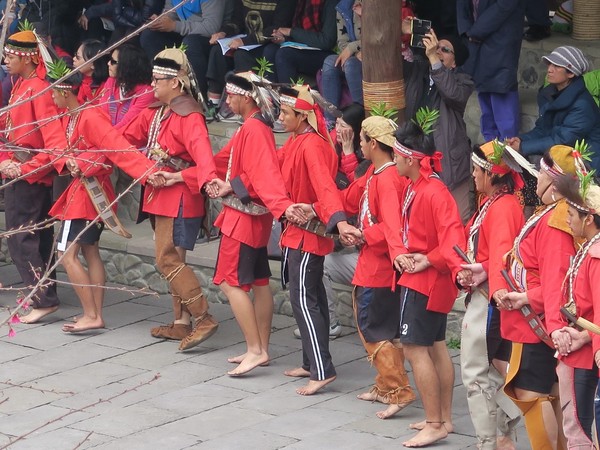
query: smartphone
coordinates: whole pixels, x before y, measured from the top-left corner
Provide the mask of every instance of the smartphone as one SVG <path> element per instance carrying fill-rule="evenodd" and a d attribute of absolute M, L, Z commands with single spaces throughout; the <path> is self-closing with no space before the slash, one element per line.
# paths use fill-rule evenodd
<path fill-rule="evenodd" d="M 410 46 L 420 48 L 424 48 L 423 38 L 426 34 L 430 32 L 432 24 L 430 20 L 419 19 L 413 18 L 411 21 L 411 37 Z"/>

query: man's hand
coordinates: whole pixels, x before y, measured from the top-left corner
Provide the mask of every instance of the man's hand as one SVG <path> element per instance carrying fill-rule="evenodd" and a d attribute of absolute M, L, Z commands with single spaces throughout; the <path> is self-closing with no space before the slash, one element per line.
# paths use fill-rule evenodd
<path fill-rule="evenodd" d="M 351 225 L 346 221 L 341 221 L 337 223 L 338 232 L 340 236 L 340 240 L 344 246 L 350 246 L 357 245 L 358 241 L 356 237 L 356 231 L 360 231 L 355 227 Z"/>
<path fill-rule="evenodd" d="M 411 29 L 411 23 L 414 17 L 410 16 L 409 16 L 405 18 L 404 18 L 401 23 L 401 30 L 402 34 L 412 34 Z"/>
<path fill-rule="evenodd" d="M 149 27 L 151 30 L 163 32 L 174 32 L 176 28 L 176 21 L 170 18 L 170 17 L 166 15 L 161 17 Z"/>
<path fill-rule="evenodd" d="M 79 25 L 82 29 L 87 31 L 88 29 L 88 22 L 89 22 L 87 17 L 85 14 L 81 14 L 78 20 L 78 23 Z"/>
<path fill-rule="evenodd" d="M 507 310 L 518 309 L 522 308 L 524 305 L 529 304 L 528 298 L 526 293 L 514 292 L 507 292 L 505 296 L 501 300 L 501 304 L 498 304 L 498 308 Z"/>
<path fill-rule="evenodd" d="M 231 49 L 237 49 L 245 44 L 243 42 L 241 38 L 236 38 L 232 40 L 229 45 Z"/>
<path fill-rule="evenodd" d="M 507 138 L 507 144 L 512 148 L 517 151 L 520 151 L 521 143 L 521 139 L 517 137 Z"/>
<path fill-rule="evenodd" d="M 285 212 L 285 218 L 292 223 L 299 225 L 303 225 L 311 218 L 315 216 L 314 212 L 312 209 L 311 205 L 307 204 L 297 203 L 299 204 L 293 204 L 288 207 Z"/>
<path fill-rule="evenodd" d="M 0 165 L 0 171 L 5 177 L 13 179 L 21 176 L 21 171 L 20 164 L 10 160 L 4 160 Z"/>
<path fill-rule="evenodd" d="M 471 282 L 470 286 L 478 286 L 487 280 L 488 277 L 481 263 L 475 263 L 473 264 L 461 264 L 461 267 L 464 269 L 470 270 L 472 274 L 471 278 Z M 467 287 L 469 286 L 464 286 Z"/>
<path fill-rule="evenodd" d="M 217 40 L 227 37 L 225 32 L 218 32 L 213 34 L 212 34 L 210 39 L 208 43 L 212 45 L 217 43 Z"/>
<path fill-rule="evenodd" d="M 173 185 L 184 181 L 181 172 L 177 172 L 157 171 L 149 177 L 149 180 L 152 180 L 153 183 L 156 182 L 160 184 L 160 186 L 152 185 L 158 187 L 168 187 Z"/>
<path fill-rule="evenodd" d="M 436 63 L 441 61 L 440 60 L 437 54 L 438 45 L 439 43 L 436 34 L 432 28 L 423 38 L 423 43 L 425 47 L 425 53 L 430 62 L 431 66 Z"/>
<path fill-rule="evenodd" d="M 233 190 L 230 183 L 222 180 L 218 178 L 216 178 L 205 184 L 205 189 L 211 199 L 212 198 L 223 197 L 231 193 Z"/>
<path fill-rule="evenodd" d="M 74 178 L 79 177 L 81 174 L 81 170 L 77 162 L 74 158 L 69 158 L 66 162 L 65 166 L 70 173 Z"/>
<path fill-rule="evenodd" d="M 166 181 L 164 177 L 158 172 L 155 172 L 148 177 L 146 181 L 147 184 L 155 188 L 161 188 L 165 186 L 166 185 Z"/>
<path fill-rule="evenodd" d="M 402 254 L 397 256 L 394 260 L 394 267 L 400 272 L 412 272 L 414 269 L 415 263 L 413 258 L 411 254 Z"/>

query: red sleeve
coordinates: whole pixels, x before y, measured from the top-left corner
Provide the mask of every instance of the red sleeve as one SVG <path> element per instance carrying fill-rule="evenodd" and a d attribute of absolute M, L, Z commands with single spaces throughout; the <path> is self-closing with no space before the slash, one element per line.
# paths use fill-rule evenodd
<path fill-rule="evenodd" d="M 127 140 L 132 144 L 140 148 L 146 147 L 148 140 L 148 134 L 149 126 L 156 109 L 152 108 L 147 108 L 127 125 L 120 129 L 120 131 Z"/>
<path fill-rule="evenodd" d="M 309 179 L 319 201 L 315 206 L 316 211 L 320 219 L 326 224 L 328 229 L 332 229 L 336 223 L 346 219 L 341 200 L 340 193 L 332 177 L 331 168 L 326 165 L 327 157 L 321 158 L 314 156 L 315 152 L 334 152 L 333 148 L 323 142 L 318 148 L 310 148 L 310 151 L 303 151 L 303 157 L 308 170 Z M 337 155 L 333 155 L 337 158 Z"/>
<path fill-rule="evenodd" d="M 129 175 L 135 179 L 143 177 L 141 181 L 144 183 L 155 164 L 143 155 L 134 147 L 117 131 L 113 128 L 107 115 L 101 111 L 85 110 L 80 119 L 78 130 L 85 138 L 88 143 L 99 149 L 102 149 L 102 154 L 111 161 L 122 169 Z"/>
<path fill-rule="evenodd" d="M 366 175 L 355 180 L 345 189 L 340 192 L 344 209 L 351 216 L 359 214 L 360 202 L 361 198 L 365 190 L 366 183 L 370 175 L 371 174 L 364 174 Z"/>
<path fill-rule="evenodd" d="M 464 231 L 455 201 L 447 189 L 441 189 L 436 194 L 431 196 L 432 215 L 437 219 L 434 224 L 438 238 L 439 246 L 427 255 L 430 262 L 437 270 L 444 272 L 450 269 L 453 280 L 462 268 L 463 261 L 453 249 L 454 245 L 465 248 L 465 238 Z"/>
<path fill-rule="evenodd" d="M 217 176 L 222 179 L 225 180 L 227 172 L 232 145 L 231 146 L 231 140 L 214 156 L 214 160 L 216 168 Z"/>
<path fill-rule="evenodd" d="M 486 218 L 486 236 L 488 243 L 489 256 L 488 259 L 488 268 L 489 298 L 492 298 L 493 293 L 501 289 L 509 289 L 501 273 L 505 266 L 503 259 L 504 255 L 511 250 L 515 239 L 524 224 L 524 219 L 521 209 L 516 209 L 517 205 L 515 201 L 514 207 L 510 208 L 506 207 L 512 204 L 507 201 L 501 201 L 504 199 L 499 199 L 497 203 L 492 206 L 490 213 L 495 213 Z"/>
<path fill-rule="evenodd" d="M 191 192 L 199 193 L 200 189 L 208 182 L 216 178 L 216 170 L 211 146 L 205 121 L 203 115 L 199 113 L 193 113 L 181 120 L 182 128 L 180 131 L 185 140 L 185 148 L 192 157 L 196 164 L 197 180 L 197 185 L 188 184 L 191 190 L 195 186 L 196 190 Z"/>
<path fill-rule="evenodd" d="M 354 172 L 359 163 L 357 158 L 354 153 L 347 155 L 342 153 L 341 158 L 341 162 L 340 166 L 342 171 L 346 176 L 350 182 L 354 181 L 354 176 L 355 178 Z"/>
<path fill-rule="evenodd" d="M 597 285 L 598 281 L 600 278 L 600 254 L 596 257 L 591 257 L 588 267 L 587 282 L 590 288 L 589 290 L 592 301 L 594 314 L 594 318 L 593 322 L 598 325 L 600 325 L 600 290 Z M 600 350 L 600 335 L 590 333 L 592 336 L 593 356 Z"/>
<path fill-rule="evenodd" d="M 543 228 L 540 231 L 539 242 L 543 244 L 537 247 L 540 280 L 541 298 L 543 302 L 543 307 L 546 327 L 549 334 L 558 329 L 564 326 L 560 310 L 563 303 L 562 294 L 562 283 L 569 268 L 571 259 L 575 253 L 574 245 L 572 236 L 567 233 L 544 224 Z M 528 299 L 531 293 L 527 291 Z"/>

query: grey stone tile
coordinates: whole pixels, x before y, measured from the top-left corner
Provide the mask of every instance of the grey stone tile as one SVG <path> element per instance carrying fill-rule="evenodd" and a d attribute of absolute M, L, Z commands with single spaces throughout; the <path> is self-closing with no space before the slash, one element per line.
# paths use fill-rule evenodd
<path fill-rule="evenodd" d="M 77 430 L 76 430 L 67 427 L 46 432 L 34 433 L 25 439 L 16 442 L 10 446 L 10 450 L 37 450 L 41 449 L 50 450 L 58 450 L 78 448 L 79 445 L 86 442 L 90 436 L 89 432 Z"/>
<path fill-rule="evenodd" d="M 50 405 L 41 405 L 41 406 L 4 417 L 0 423 L 0 433 L 15 437 L 29 434 L 35 432 L 42 432 L 44 433 L 70 425 L 81 420 L 88 419 L 91 415 L 83 411 L 79 411 L 71 410 Z"/>
<path fill-rule="evenodd" d="M 73 343 L 79 341 L 85 340 L 90 334 L 86 333 L 82 334 L 71 334 L 62 332 L 61 326 L 65 321 L 65 317 L 71 317 L 81 311 L 72 308 L 69 314 L 53 317 L 53 315 L 47 317 L 47 322 L 29 325 L 21 324 L 14 326 L 16 333 L 14 337 L 10 339 L 10 343 L 45 351 Z M 95 331 L 89 333 L 98 333 Z"/>
<path fill-rule="evenodd" d="M 149 370 L 159 370 L 185 360 L 190 360 L 194 357 L 184 352 L 180 352 L 176 349 L 180 342 L 157 339 L 150 337 L 152 344 L 139 348 L 134 352 L 128 352 L 114 357 L 110 359 L 112 363 Z M 143 322 L 145 328 L 147 328 L 150 322 Z"/>
<path fill-rule="evenodd" d="M 28 356 L 39 353 L 39 350 L 32 348 L 27 347 L 14 343 L 10 341 L 0 341 L 0 365 L 9 361 L 15 361 Z M 2 377 L 6 376 L 2 372 Z"/>
<path fill-rule="evenodd" d="M 141 431 L 122 438 L 118 438 L 93 447 L 96 450 L 113 450 L 117 449 L 138 450 L 148 450 L 149 448 L 171 450 L 176 450 L 192 448 L 200 448 L 201 439 L 197 436 L 191 435 L 181 431 L 174 433 L 167 433 L 160 427 L 153 428 Z"/>
<path fill-rule="evenodd" d="M 296 439 L 282 436 L 265 431 L 253 430 L 244 430 L 243 432 L 230 434 L 205 441 L 193 448 L 200 450 L 211 450 L 215 449 L 224 450 L 252 449 L 271 450 L 286 448 L 290 444 L 296 442 Z"/>
<path fill-rule="evenodd" d="M 103 308 L 103 315 L 107 328 L 114 329 L 128 325 L 151 318 L 157 315 L 164 313 L 164 308 L 157 306 L 143 305 L 138 303 L 123 301 L 123 302 Z"/>
<path fill-rule="evenodd" d="M 2 390 L 2 403 L 0 403 L 0 412 L 7 414 L 14 414 L 28 410 L 42 405 L 49 404 L 58 399 L 73 395 L 72 391 L 48 390 L 43 391 L 35 388 L 35 382 L 33 383 L 24 383 L 24 386 L 13 386 Z"/>
<path fill-rule="evenodd" d="M 136 405 L 115 409 L 108 412 L 74 424 L 72 427 L 79 430 L 99 432 L 108 436 L 119 437 L 124 437 L 137 432 L 155 427 L 165 423 L 171 422 L 180 417 L 178 414 L 157 408 L 140 407 Z"/>
<path fill-rule="evenodd" d="M 346 450 L 363 450 L 369 448 L 374 445 L 381 445 L 390 448 L 397 443 L 392 439 L 373 435 L 373 434 L 355 431 L 351 431 L 327 430 L 329 431 L 312 434 L 299 442 L 283 447 L 282 450 L 306 450 L 334 448 L 340 448 Z"/>
<path fill-rule="evenodd" d="M 282 414 L 268 421 L 252 427 L 252 429 L 260 430 L 262 429 L 277 430 L 277 434 L 298 439 L 305 439 L 307 434 L 307 430 L 310 430 L 310 434 L 312 435 L 333 430 L 356 420 L 356 415 L 338 411 L 334 411 L 323 409 L 316 407 L 312 407 L 289 412 L 286 414 Z"/>
<path fill-rule="evenodd" d="M 243 433 L 250 428 L 260 431 L 268 429 L 273 430 L 269 425 L 273 416 L 254 411 L 250 411 L 246 409 L 238 408 L 233 405 L 224 405 L 208 411 L 185 418 L 174 423 L 165 424 L 162 428 L 166 433 L 179 432 L 183 429 L 187 433 L 197 436 L 203 440 L 209 440 L 221 436 Z"/>
<path fill-rule="evenodd" d="M 58 371 L 64 371 L 83 366 L 99 360 L 103 360 L 123 353 L 123 350 L 95 344 L 86 339 L 85 341 L 76 341 L 64 346 L 53 348 L 39 354 L 29 356 L 21 359 L 20 362 L 34 365 L 40 368 L 49 370 L 49 374 Z"/>
<path fill-rule="evenodd" d="M 144 320 L 127 325 L 129 326 L 113 329 L 101 334 L 95 335 L 90 337 L 89 341 L 95 344 L 129 351 L 145 348 L 155 344 L 159 341 L 150 335 L 150 330 L 155 324 L 149 321 Z"/>

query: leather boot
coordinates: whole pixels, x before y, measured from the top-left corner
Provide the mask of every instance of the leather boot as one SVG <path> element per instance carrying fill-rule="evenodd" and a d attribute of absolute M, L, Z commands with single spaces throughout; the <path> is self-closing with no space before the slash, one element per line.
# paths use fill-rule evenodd
<path fill-rule="evenodd" d="M 218 323 L 208 312 L 208 305 L 203 293 L 199 293 L 191 302 L 183 302 L 195 320 L 195 325 L 193 330 L 186 337 L 182 339 L 179 348 L 181 351 L 189 349 L 196 346 L 210 337 L 218 330 Z"/>
<path fill-rule="evenodd" d="M 174 316 L 174 320 L 171 324 L 158 326 L 151 329 L 151 333 L 152 337 L 176 340 L 181 340 L 186 336 L 191 333 L 192 329 L 191 324 L 175 323 L 177 321 L 181 321 L 184 309 L 187 313 L 187 308 L 181 302 L 181 297 L 173 292 L 172 294 L 172 299 Z"/>
<path fill-rule="evenodd" d="M 404 407 L 413 402 L 417 398 L 410 385 L 408 376 L 404 367 L 404 356 L 403 349 L 395 345 L 389 341 L 383 341 L 378 343 L 366 343 L 365 347 L 369 355 L 368 359 L 376 369 L 378 373 L 375 379 L 375 385 L 373 389 L 379 396 L 383 397 L 384 403 L 400 405 Z"/>

